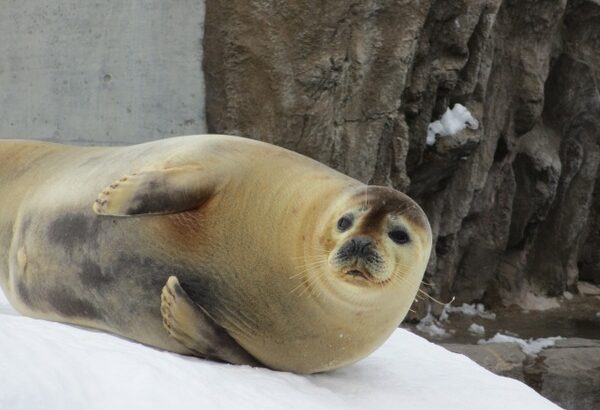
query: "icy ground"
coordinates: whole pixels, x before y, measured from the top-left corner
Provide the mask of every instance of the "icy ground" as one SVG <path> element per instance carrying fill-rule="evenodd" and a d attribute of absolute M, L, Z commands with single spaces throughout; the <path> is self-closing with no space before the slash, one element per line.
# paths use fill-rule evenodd
<path fill-rule="evenodd" d="M 216 363 L 160 351 L 107 334 L 56 323 L 22 317 L 12 310 L 0 291 L 0 409 L 22 410 L 83 409 L 287 409 L 487 409 L 554 409 L 559 408 L 518 381 L 494 375 L 464 356 L 452 353 L 405 330 L 399 329 L 378 351 L 355 365 L 325 374 L 305 376 L 262 369 Z"/>

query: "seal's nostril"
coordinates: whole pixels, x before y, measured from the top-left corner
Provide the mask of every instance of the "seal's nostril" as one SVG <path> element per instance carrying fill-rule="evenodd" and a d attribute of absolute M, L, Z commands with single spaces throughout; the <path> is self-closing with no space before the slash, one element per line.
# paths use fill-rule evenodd
<path fill-rule="evenodd" d="M 371 252 L 369 252 L 371 248 L 372 244 L 373 243 L 370 242 L 363 244 L 361 248 L 360 249 L 360 254 L 362 255 L 366 255 Z"/>
<path fill-rule="evenodd" d="M 363 257 L 370 255 L 372 253 L 373 243 L 371 239 L 367 237 L 357 237 L 350 240 L 348 244 L 347 253 L 352 256 L 356 256 Z"/>

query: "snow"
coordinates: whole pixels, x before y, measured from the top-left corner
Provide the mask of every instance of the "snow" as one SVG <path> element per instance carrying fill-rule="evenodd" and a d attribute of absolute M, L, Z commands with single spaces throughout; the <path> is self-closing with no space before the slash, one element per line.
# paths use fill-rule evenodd
<path fill-rule="evenodd" d="M 421 332 L 435 338 L 445 338 L 451 335 L 446 331 L 441 323 L 428 311 L 427 315 L 421 319 L 419 323 L 416 327 Z"/>
<path fill-rule="evenodd" d="M 507 408 L 558 409 L 553 404 L 519 381 L 494 375 L 464 356 L 452 353 L 405 330 L 398 329 L 379 350 L 359 363 L 330 373 L 306 376 L 255 368 L 216 363 L 157 350 L 107 334 L 52 322 L 37 320 L 17 315 L 0 295 L 0 409 L 17 410 L 90 409 L 244 409 L 399 409 L 503 409 Z"/>
<path fill-rule="evenodd" d="M 519 306 L 526 310 L 535 311 L 543 311 L 553 309 L 560 307 L 560 304 L 556 298 L 551 297 L 539 296 L 532 293 L 527 293 L 523 299 L 523 300 L 519 302 Z"/>
<path fill-rule="evenodd" d="M 582 281 L 579 281 L 577 284 L 578 293 L 585 296 L 600 296 L 600 286 L 595 285 L 591 283 Z"/>
<path fill-rule="evenodd" d="M 474 323 L 472 323 L 468 329 L 469 332 L 475 335 L 481 336 L 485 335 L 485 327 L 481 325 Z"/>
<path fill-rule="evenodd" d="M 494 320 L 496 317 L 495 313 L 491 312 L 487 312 L 483 304 L 468 304 L 464 303 L 460 306 L 452 306 L 449 304 L 445 306 L 441 316 L 447 318 L 449 313 L 460 313 L 467 316 L 475 316 L 480 317 L 484 319 Z"/>
<path fill-rule="evenodd" d="M 560 337 L 552 337 L 526 340 L 516 337 L 497 333 L 495 336 L 487 340 L 479 340 L 477 344 L 504 343 L 516 343 L 526 355 L 534 356 L 541 352 L 544 349 L 553 346 L 557 340 L 563 339 Z"/>
<path fill-rule="evenodd" d="M 448 108 L 440 120 L 435 121 L 429 124 L 426 142 L 429 146 L 434 145 L 437 137 L 452 136 L 460 132 L 466 128 L 475 129 L 479 128 L 479 123 L 472 115 L 467 108 L 457 102 L 452 109 Z"/>

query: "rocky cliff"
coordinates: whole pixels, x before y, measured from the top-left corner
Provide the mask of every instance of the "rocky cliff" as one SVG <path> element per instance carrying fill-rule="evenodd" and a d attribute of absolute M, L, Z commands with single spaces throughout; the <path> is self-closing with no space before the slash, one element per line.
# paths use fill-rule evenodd
<path fill-rule="evenodd" d="M 207 0 L 204 45 L 204 65 L 207 88 L 207 118 L 209 131 L 245 135 L 291 148 L 328 164 L 367 183 L 389 184 L 412 195 L 427 211 L 434 233 L 435 248 L 426 276 L 433 286 L 430 292 L 445 299 L 454 294 L 459 302 L 483 301 L 491 305 L 516 301 L 528 291 L 553 296 L 573 287 L 578 278 L 600 283 L 600 146 L 600 0 L 531 0 L 311 1 Z M 481 127 L 438 140 L 432 147 L 426 144 L 427 126 L 457 102 L 467 106 Z"/>

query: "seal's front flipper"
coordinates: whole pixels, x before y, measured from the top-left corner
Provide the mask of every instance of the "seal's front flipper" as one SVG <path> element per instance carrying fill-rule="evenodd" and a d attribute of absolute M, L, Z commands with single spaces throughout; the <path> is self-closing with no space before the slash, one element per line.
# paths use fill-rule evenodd
<path fill-rule="evenodd" d="M 216 190 L 217 180 L 214 174 L 198 166 L 182 166 L 170 168 L 146 170 L 126 176 L 111 184 L 101 192 L 93 205 L 94 212 L 101 215 L 126 216 L 148 214 L 169 214 L 188 210 L 198 207 L 208 199 Z"/>
<path fill-rule="evenodd" d="M 202 308 L 195 304 L 179 283 L 175 276 L 171 276 L 163 288 L 161 298 L 161 311 L 163 319 L 163 323 L 170 335 L 186 347 L 201 357 L 237 364 L 242 364 L 258 366 L 258 362 L 249 354 L 222 328 L 215 323 Z"/>

